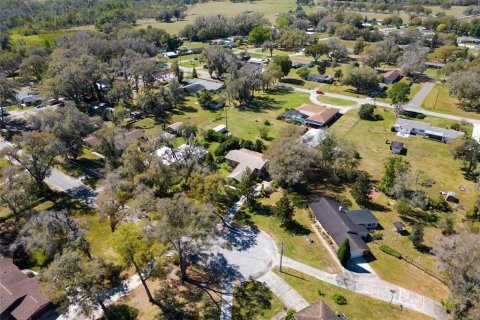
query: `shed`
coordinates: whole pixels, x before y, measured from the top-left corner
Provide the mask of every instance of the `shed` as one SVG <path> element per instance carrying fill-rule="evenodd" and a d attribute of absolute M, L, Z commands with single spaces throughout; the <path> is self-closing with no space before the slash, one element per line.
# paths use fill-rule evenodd
<path fill-rule="evenodd" d="M 390 145 L 390 149 L 393 154 L 401 154 L 404 148 L 404 143 L 398 142 L 396 141 L 392 141 Z"/>
<path fill-rule="evenodd" d="M 213 128 L 212 130 L 216 132 L 222 133 L 226 133 L 227 131 L 227 127 L 225 125 L 221 124 L 222 125 L 219 125 Z"/>
<path fill-rule="evenodd" d="M 172 124 L 165 127 L 165 130 L 169 133 L 173 134 L 177 134 L 178 132 L 178 131 L 183 123 L 184 122 L 176 122 Z"/>
<path fill-rule="evenodd" d="M 397 221 L 393 223 L 394 229 L 396 232 L 400 233 L 404 231 L 405 231 L 406 226 L 401 222 L 399 221 Z"/>
<path fill-rule="evenodd" d="M 459 202 L 459 200 L 456 196 L 456 193 L 451 191 L 448 191 L 445 197 L 445 200 L 450 202 L 457 203 Z"/>
<path fill-rule="evenodd" d="M 399 70 L 391 70 L 389 71 L 384 73 L 383 76 L 383 82 L 387 84 L 391 84 L 397 81 L 398 81 L 401 76 L 401 74 Z"/>

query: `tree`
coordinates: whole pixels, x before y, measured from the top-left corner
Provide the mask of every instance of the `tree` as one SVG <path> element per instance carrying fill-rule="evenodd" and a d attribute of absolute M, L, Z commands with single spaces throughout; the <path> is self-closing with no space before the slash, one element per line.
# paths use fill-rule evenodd
<path fill-rule="evenodd" d="M 192 78 L 198 78 L 197 72 L 195 67 L 194 69 L 193 67 L 192 74 Z"/>
<path fill-rule="evenodd" d="M 398 105 L 402 106 L 403 105 L 409 101 L 410 88 L 411 87 L 404 83 L 394 83 L 390 89 L 388 91 L 388 96 L 391 100 L 394 105 Z"/>
<path fill-rule="evenodd" d="M 114 105 L 118 105 L 119 103 L 123 103 L 127 105 L 127 106 L 131 105 L 132 101 L 132 88 L 128 80 L 121 79 L 114 80 L 111 88 L 108 92 L 107 96 L 109 101 Z"/>
<path fill-rule="evenodd" d="M 19 88 L 17 83 L 12 80 L 6 78 L 0 75 L 0 115 L 1 119 L 0 128 L 4 126 L 5 120 L 5 107 L 16 103 L 16 94 Z"/>
<path fill-rule="evenodd" d="M 363 172 L 358 175 L 354 184 L 353 185 L 351 193 L 355 201 L 360 205 L 365 205 L 369 203 L 370 201 L 369 194 L 371 191 L 371 179 L 369 174 L 365 172 Z"/>
<path fill-rule="evenodd" d="M 155 226 L 156 230 L 156 234 L 162 242 L 171 246 L 172 250 L 178 254 L 182 282 L 188 280 L 187 269 L 188 259 L 195 254 L 201 252 L 208 244 L 208 240 L 215 234 L 216 216 L 208 205 L 196 203 L 184 194 L 177 194 L 172 197 L 159 200 L 157 207 L 159 213 L 155 218 L 159 222 Z"/>
<path fill-rule="evenodd" d="M 114 248 L 120 256 L 122 264 L 127 267 L 133 266 L 141 281 L 147 294 L 149 301 L 153 302 L 154 300 L 146 281 L 152 274 L 160 269 L 163 265 L 164 255 L 167 248 L 154 238 L 148 239 L 144 234 L 148 231 L 142 227 L 144 226 L 131 223 L 127 223 L 120 225 L 114 234 Z"/>
<path fill-rule="evenodd" d="M 237 69 L 236 62 L 236 58 L 233 54 L 231 50 L 225 48 L 217 47 L 207 47 L 202 53 L 200 60 L 204 62 L 207 66 L 208 71 L 211 76 L 215 73 L 216 74 L 216 78 L 220 78 L 226 72 L 231 69 L 233 71 Z"/>
<path fill-rule="evenodd" d="M 417 76 L 418 74 L 422 75 L 426 68 L 425 62 L 426 63 L 429 50 L 428 48 L 416 44 L 408 47 L 404 52 L 403 56 L 399 60 L 400 69 L 402 72 L 404 74 Z"/>
<path fill-rule="evenodd" d="M 97 118 L 91 117 L 80 111 L 76 107 L 67 105 L 63 108 L 59 108 L 54 110 L 48 110 L 34 114 L 27 120 L 31 128 L 37 131 L 48 132 L 52 133 L 58 140 L 65 152 L 63 157 L 67 158 L 76 159 L 83 151 L 84 144 L 83 140 L 86 136 L 94 131 L 100 124 L 101 120 Z"/>
<path fill-rule="evenodd" d="M 34 198 L 32 191 L 31 180 L 27 173 L 26 173 L 11 165 L 6 167 L 1 171 L 0 180 L 0 200 L 10 211 L 14 218 L 15 223 L 15 227 L 19 227 L 20 218 L 24 216 L 28 212 Z"/>
<path fill-rule="evenodd" d="M 94 309 L 97 304 L 101 306 L 107 318 L 110 319 L 108 310 L 104 304 L 106 297 L 106 292 L 110 287 L 110 283 L 108 277 L 107 266 L 103 259 L 99 258 L 92 259 L 88 259 L 78 251 L 67 250 L 61 255 L 57 255 L 53 262 L 49 266 L 42 274 L 42 281 L 46 290 L 47 294 L 55 304 L 57 304 L 62 311 L 67 311 L 69 305 L 74 304 L 79 305 L 83 312 L 89 315 Z"/>
<path fill-rule="evenodd" d="M 283 192 L 283 196 L 279 199 L 274 208 L 273 211 L 276 217 L 280 220 L 281 224 L 284 228 L 289 226 L 293 220 L 294 214 L 294 209 L 286 192 Z"/>
<path fill-rule="evenodd" d="M 13 77 L 14 77 L 20 65 L 22 58 L 18 53 L 16 53 L 8 51 L 0 51 L 0 71 L 8 76 Z"/>
<path fill-rule="evenodd" d="M 472 320 L 477 319 L 480 312 L 480 288 L 478 284 L 480 281 L 480 265 L 478 262 L 480 259 L 480 252 L 478 249 L 478 243 L 480 243 L 480 235 L 465 232 L 450 238 L 443 238 L 435 252 L 440 261 L 440 268 L 447 279 L 450 291 L 450 295 L 448 301 L 452 308 L 451 317 L 456 320 Z"/>
<path fill-rule="evenodd" d="M 387 158 L 387 162 L 385 164 L 382 177 L 380 182 L 380 186 L 383 191 L 388 194 L 392 193 L 395 185 L 395 181 L 397 177 L 401 176 L 406 173 L 410 170 L 410 165 L 408 161 L 398 156 Z"/>
<path fill-rule="evenodd" d="M 270 127 L 266 125 L 263 124 L 258 127 L 260 138 L 264 140 L 268 140 L 269 137 L 268 136 L 270 131 Z"/>
<path fill-rule="evenodd" d="M 303 79 L 306 79 L 310 73 L 310 70 L 308 68 L 304 67 L 300 68 L 296 71 L 296 72 L 299 77 Z"/>
<path fill-rule="evenodd" d="M 281 67 L 277 64 L 273 63 L 269 63 L 271 64 L 268 64 L 264 71 L 262 75 L 263 79 L 263 83 L 264 87 L 268 89 L 269 85 L 274 83 L 279 80 L 283 77 L 283 73 Z"/>
<path fill-rule="evenodd" d="M 30 77 L 28 76 L 34 77 L 40 81 L 43 77 L 48 68 L 48 59 L 41 55 L 34 54 L 28 57 L 21 63 L 20 67 L 20 71 L 23 77 Z"/>
<path fill-rule="evenodd" d="M 470 138 L 464 138 L 462 139 L 456 139 L 449 144 L 450 149 L 453 155 L 454 159 L 461 159 L 466 170 L 466 174 L 471 174 L 477 168 L 480 157 L 480 145 L 474 140 Z"/>
<path fill-rule="evenodd" d="M 477 202 L 467 213 L 465 216 L 466 219 L 470 221 L 479 222 L 480 222 L 480 206 Z"/>
<path fill-rule="evenodd" d="M 365 46 L 365 42 L 363 38 L 364 37 L 359 37 L 361 38 L 357 38 L 354 44 L 353 53 L 356 55 L 360 54 L 363 50 Z"/>
<path fill-rule="evenodd" d="M 423 224 L 415 223 L 412 228 L 412 232 L 409 237 L 412 242 L 413 246 L 418 250 L 422 249 L 423 248 L 424 238 L 424 228 Z"/>
<path fill-rule="evenodd" d="M 77 249 L 82 251 L 91 259 L 89 248 L 89 244 L 85 237 L 86 230 L 78 226 L 74 218 L 69 214 L 67 210 L 59 211 L 44 211 L 32 216 L 22 227 L 15 241 L 14 248 L 22 247 L 27 251 L 36 250 L 40 250 L 49 257 L 53 257 L 54 254 L 60 253 L 66 248 L 73 250 Z"/>
<path fill-rule="evenodd" d="M 195 124 L 187 123 L 189 122 L 186 122 L 182 123 L 178 130 L 180 136 L 184 137 L 187 141 L 190 139 L 195 138 L 196 134 L 197 134 L 198 128 Z"/>
<path fill-rule="evenodd" d="M 178 61 L 174 61 L 173 63 L 172 61 L 170 68 L 171 71 L 180 83 L 181 82 L 183 81 L 183 72 L 180 68 Z"/>
<path fill-rule="evenodd" d="M 367 66 L 360 67 L 355 67 L 350 70 L 342 82 L 346 85 L 350 85 L 356 88 L 358 92 L 368 94 L 377 89 L 380 80 L 379 76 L 375 70 Z"/>
<path fill-rule="evenodd" d="M 324 55 L 329 53 L 330 49 L 326 43 L 322 42 L 314 44 L 313 44 L 305 48 L 305 54 L 308 55 L 312 56 L 315 62 L 316 63 L 317 63 L 319 58 Z"/>
<path fill-rule="evenodd" d="M 292 186 L 305 182 L 310 173 L 318 162 L 318 152 L 314 149 L 308 147 L 298 142 L 300 134 L 298 129 L 292 127 L 282 132 L 279 137 L 274 140 L 267 151 L 266 156 L 269 160 L 269 165 L 268 170 L 272 177 L 278 181 L 283 185 Z"/>
<path fill-rule="evenodd" d="M 375 106 L 371 104 L 362 104 L 360 108 L 359 107 L 358 116 L 361 118 L 359 119 L 374 121 L 372 120 L 376 120 L 375 111 Z"/>
<path fill-rule="evenodd" d="M 235 293 L 236 304 L 233 306 L 232 315 L 232 319 L 254 319 L 262 314 L 266 310 L 271 309 L 271 302 L 273 295 L 271 290 L 263 283 L 255 280 L 248 280 L 250 281 L 243 282 Z"/>
<path fill-rule="evenodd" d="M 345 239 L 344 239 L 339 248 L 337 252 L 337 256 L 340 262 L 343 266 L 346 266 L 348 263 L 351 257 L 349 239 L 347 238 Z"/>
<path fill-rule="evenodd" d="M 477 109 L 480 105 L 480 89 L 477 84 L 480 83 L 480 66 L 474 66 L 465 71 L 455 72 L 448 78 L 448 82 L 450 94 L 455 96 L 461 101 L 462 105 L 468 109 Z"/>
<path fill-rule="evenodd" d="M 124 134 L 122 130 L 114 126 L 104 126 L 103 128 L 95 132 L 94 135 L 100 140 L 94 147 L 95 150 L 104 156 L 108 167 L 113 168 L 117 168 L 120 164 L 120 158 L 127 144 L 124 138 Z"/>
<path fill-rule="evenodd" d="M 440 229 L 442 230 L 442 234 L 447 236 L 455 234 L 454 221 L 452 216 L 448 215 L 444 217 L 442 221 L 440 221 Z"/>
<path fill-rule="evenodd" d="M 340 81 L 343 77 L 343 73 L 341 69 L 336 69 L 338 70 L 335 70 L 334 74 L 334 78 L 336 81 Z"/>
<path fill-rule="evenodd" d="M 244 172 L 241 178 L 237 187 L 238 190 L 240 194 L 246 198 L 246 202 L 248 206 L 252 207 L 256 202 L 255 196 L 255 192 L 254 188 L 256 183 L 251 171 L 248 167 Z"/>
<path fill-rule="evenodd" d="M 198 102 L 202 108 L 207 108 L 212 101 L 214 100 L 212 92 L 208 90 L 201 90 L 198 96 Z"/>
<path fill-rule="evenodd" d="M 287 56 L 278 55 L 273 58 L 272 62 L 280 66 L 283 74 L 283 76 L 287 76 L 289 73 L 292 67 L 292 62 L 288 56 Z"/>
<path fill-rule="evenodd" d="M 262 49 L 264 50 L 268 50 L 270 54 L 270 57 L 273 57 L 273 51 L 276 47 L 276 45 L 274 41 L 268 40 L 262 44 Z"/>
<path fill-rule="evenodd" d="M 330 52 L 328 53 L 328 57 L 330 58 L 333 63 L 332 66 L 336 66 L 337 62 L 345 58 L 347 54 L 347 50 L 345 46 L 340 42 L 336 39 L 332 38 L 328 38 L 330 39 L 327 42 L 328 47 L 330 48 Z"/>
<path fill-rule="evenodd" d="M 104 187 L 97 197 L 97 207 L 100 213 L 100 218 L 104 219 L 108 218 L 110 223 L 111 232 L 114 232 L 117 225 L 125 213 L 125 205 L 130 196 L 129 187 L 120 174 L 120 173 L 113 171 L 106 176 Z"/>
<path fill-rule="evenodd" d="M 44 182 L 45 178 L 50 175 L 56 157 L 62 153 L 63 149 L 53 134 L 46 132 L 25 132 L 20 136 L 14 136 L 14 145 L 4 148 L 3 152 L 8 158 L 16 161 L 20 167 L 28 172 L 34 180 L 38 189 L 43 192 L 45 187 Z"/>
<path fill-rule="evenodd" d="M 259 45 L 263 44 L 266 41 L 270 38 L 271 34 L 271 30 L 269 27 L 263 26 L 257 26 L 249 33 L 248 38 L 248 42 L 252 44 Z"/>

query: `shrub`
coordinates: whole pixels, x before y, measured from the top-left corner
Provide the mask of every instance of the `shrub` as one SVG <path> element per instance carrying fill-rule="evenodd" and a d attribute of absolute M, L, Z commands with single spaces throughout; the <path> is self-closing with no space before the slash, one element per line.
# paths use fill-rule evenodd
<path fill-rule="evenodd" d="M 440 195 L 437 199 L 429 198 L 428 201 L 428 209 L 432 211 L 449 212 L 452 210 L 450 206 L 446 200 L 442 197 Z"/>
<path fill-rule="evenodd" d="M 132 320 L 137 319 L 139 312 L 137 308 L 129 306 L 125 304 L 120 304 L 118 305 L 113 305 L 109 307 L 108 307 L 110 315 L 113 319 L 120 320 Z M 105 320 L 105 317 L 100 318 Z"/>
<path fill-rule="evenodd" d="M 399 259 L 403 258 L 402 257 L 401 253 L 400 253 L 392 248 L 386 245 L 383 244 L 379 246 L 379 249 L 384 252 L 390 255 Z"/>
<path fill-rule="evenodd" d="M 350 247 L 348 238 L 346 238 L 342 243 L 339 248 L 337 252 L 337 256 L 343 266 L 346 266 L 348 263 L 350 259 L 351 255 L 350 251 Z"/>
<path fill-rule="evenodd" d="M 375 106 L 371 104 L 362 104 L 358 112 L 359 117 L 364 120 L 375 120 L 375 113 L 374 115 Z"/>
<path fill-rule="evenodd" d="M 295 320 L 294 316 L 293 316 L 296 312 L 296 310 L 292 309 L 288 309 L 286 315 L 283 319 L 284 320 Z"/>
<path fill-rule="evenodd" d="M 347 304 L 347 300 L 343 295 L 335 293 L 332 297 L 332 300 L 339 305 L 345 305 Z"/>

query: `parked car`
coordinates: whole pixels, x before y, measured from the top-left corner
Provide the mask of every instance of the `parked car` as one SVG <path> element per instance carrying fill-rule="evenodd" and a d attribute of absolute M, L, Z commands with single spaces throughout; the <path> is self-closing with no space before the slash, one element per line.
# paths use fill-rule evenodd
<path fill-rule="evenodd" d="M 321 90 L 316 90 L 316 94 L 322 95 L 326 94 Z"/>

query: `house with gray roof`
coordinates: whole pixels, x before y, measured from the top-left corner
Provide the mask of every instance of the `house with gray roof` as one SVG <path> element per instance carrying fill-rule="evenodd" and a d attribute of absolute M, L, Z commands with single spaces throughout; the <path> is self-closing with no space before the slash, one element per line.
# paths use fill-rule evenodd
<path fill-rule="evenodd" d="M 378 226 L 378 219 L 374 216 L 370 210 L 366 209 L 360 209 L 358 210 L 354 210 L 350 211 L 347 213 L 348 217 L 352 220 L 352 222 L 358 225 L 361 225 L 370 230 L 371 229 L 376 229 Z"/>
<path fill-rule="evenodd" d="M 303 144 L 309 147 L 314 148 L 321 144 L 327 137 L 327 135 L 325 131 L 321 129 L 310 129 L 304 134 L 300 137 L 299 141 Z"/>
<path fill-rule="evenodd" d="M 240 181 L 248 168 L 254 176 L 260 176 L 264 173 L 267 161 L 263 159 L 263 155 L 264 154 L 243 148 L 242 149 L 229 151 L 225 158 L 228 164 L 232 167 L 234 167 L 234 171 L 227 177 Z"/>
<path fill-rule="evenodd" d="M 442 128 L 433 126 L 428 123 L 402 118 L 398 118 L 394 125 L 392 129 L 397 132 L 404 134 L 412 134 L 424 136 L 434 139 L 440 140 L 444 142 L 448 142 L 456 138 L 463 136 L 465 133 L 460 131 L 449 129 Z"/>
<path fill-rule="evenodd" d="M 218 92 L 223 88 L 224 84 L 221 82 L 200 78 L 195 78 L 191 79 L 187 79 L 183 81 L 187 83 L 184 85 L 180 87 L 185 91 L 190 94 L 196 95 L 199 94 L 201 90 L 205 90 L 213 92 Z"/>
<path fill-rule="evenodd" d="M 342 204 L 332 199 L 323 197 L 310 203 L 309 208 L 315 216 L 317 220 L 325 231 L 333 240 L 338 248 L 345 239 L 349 240 L 351 254 L 351 258 L 356 258 L 361 257 L 368 253 L 369 249 L 364 240 L 369 234 L 368 228 L 360 224 L 356 224 L 350 217 Z"/>

